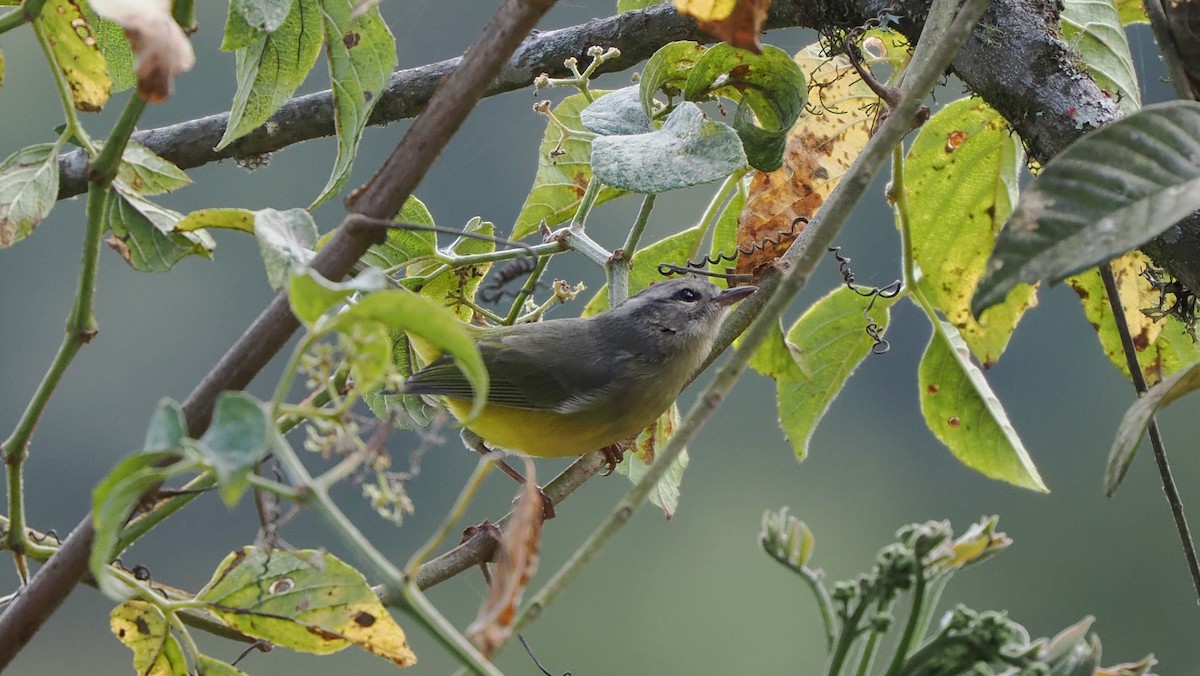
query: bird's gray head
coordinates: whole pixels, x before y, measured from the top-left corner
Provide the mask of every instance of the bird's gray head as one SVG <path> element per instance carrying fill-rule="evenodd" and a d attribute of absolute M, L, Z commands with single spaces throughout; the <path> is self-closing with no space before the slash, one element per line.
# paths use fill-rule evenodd
<path fill-rule="evenodd" d="M 707 280 L 695 277 L 684 277 L 655 284 L 617 306 L 609 314 L 644 332 L 656 334 L 654 341 L 668 352 L 683 350 L 702 352 L 701 358 L 706 357 L 725 314 L 732 304 L 754 292 L 757 287 L 747 286 L 723 290 Z"/>

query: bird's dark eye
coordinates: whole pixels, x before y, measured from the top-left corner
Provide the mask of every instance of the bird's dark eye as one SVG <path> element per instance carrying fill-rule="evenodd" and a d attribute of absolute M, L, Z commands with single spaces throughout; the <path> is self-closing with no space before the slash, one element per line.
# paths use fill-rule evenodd
<path fill-rule="evenodd" d="M 689 288 L 685 288 L 677 292 L 674 296 L 678 299 L 687 302 L 694 302 L 700 299 L 699 293 L 694 290 Z"/>

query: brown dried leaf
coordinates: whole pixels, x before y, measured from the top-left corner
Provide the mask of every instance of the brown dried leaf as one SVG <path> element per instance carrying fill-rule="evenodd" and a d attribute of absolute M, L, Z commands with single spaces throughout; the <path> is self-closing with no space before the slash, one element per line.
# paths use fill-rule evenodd
<path fill-rule="evenodd" d="M 792 223 L 797 217 L 810 218 L 817 211 L 867 143 L 874 128 L 879 99 L 855 72 L 846 56 L 824 57 L 818 45 L 811 45 L 795 56 L 809 82 L 809 108 L 790 131 L 781 169 L 768 173 L 754 172 L 746 204 L 739 218 L 738 243 L 743 252 L 753 250 L 751 254 L 738 256 L 737 271 L 741 274 L 757 274 L 783 254 L 802 228 L 802 223 L 792 232 Z M 781 240 L 778 245 L 763 245 L 769 240 Z"/>
<path fill-rule="evenodd" d="M 762 52 L 760 39 L 772 0 L 674 0 L 679 13 L 694 17 L 699 28 L 713 36 L 736 47 L 748 50 L 758 54 Z"/>
<path fill-rule="evenodd" d="M 122 27 L 136 56 L 135 72 L 138 83 L 138 94 L 142 99 L 152 103 L 161 103 L 172 93 L 174 76 L 192 69 L 195 59 L 190 42 L 171 14 L 170 3 L 163 0 L 92 0 L 92 8 L 103 17 L 113 21 Z"/>
<path fill-rule="evenodd" d="M 509 523 L 502 537 L 488 599 L 484 603 L 476 619 L 468 628 L 470 638 L 485 656 L 490 657 L 507 639 L 511 633 L 523 592 L 538 566 L 543 518 L 543 496 L 536 484 L 535 469 L 531 461 L 525 457 L 525 475 L 527 479 L 518 498 Z"/>

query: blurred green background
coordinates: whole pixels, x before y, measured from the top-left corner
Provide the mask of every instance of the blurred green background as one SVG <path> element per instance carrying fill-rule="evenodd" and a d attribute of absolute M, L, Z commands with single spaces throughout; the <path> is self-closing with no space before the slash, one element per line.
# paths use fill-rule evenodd
<path fill-rule="evenodd" d="M 982 515 L 996 514 L 1015 544 L 999 557 L 957 576 L 942 602 L 1006 610 L 1035 635 L 1049 635 L 1091 613 L 1111 663 L 1156 653 L 1163 674 L 1200 673 L 1200 614 L 1150 455 L 1144 449 L 1115 500 L 1101 497 L 1101 474 L 1107 448 L 1133 391 L 1104 357 L 1070 290 L 1046 288 L 989 378 L 1053 492 L 1041 496 L 988 480 L 959 465 L 925 429 L 916 402 L 916 366 L 930 331 L 918 311 L 903 303 L 892 313 L 889 354 L 868 358 L 818 429 L 809 459 L 799 465 L 776 425 L 773 383 L 748 374 L 692 446 L 681 506 L 672 522 L 646 507 L 526 635 L 553 673 L 818 673 L 825 658 L 820 624 L 807 588 L 757 549 L 761 512 L 786 505 L 816 531 L 815 561 L 835 581 L 863 571 L 900 525 L 914 521 L 949 518 L 960 531 Z M 108 250 L 103 257 L 97 302 L 100 334 L 71 367 L 34 438 L 26 476 L 31 526 L 65 533 L 89 509 L 91 488 L 120 457 L 139 448 L 153 406 L 164 395 L 180 401 L 271 297 L 253 238 L 220 232 L 215 261 L 186 260 L 166 275 L 136 274 Z M 62 201 L 35 235 L 0 254 L 0 428 L 10 430 L 52 357 L 73 297 L 82 226 L 82 200 Z M 528 89 L 483 101 L 417 191 L 441 225 L 459 225 L 478 215 L 508 231 L 532 180 L 544 119 L 530 110 L 535 98 Z M 229 162 L 191 170 L 195 185 L 160 200 L 180 212 L 217 206 L 290 208 L 307 204 L 326 181 L 335 146 L 325 138 L 275 153 L 268 166 L 250 173 Z M 227 552 L 253 541 L 257 522 L 246 501 L 232 513 L 210 494 L 126 553 L 125 564 L 144 564 L 156 579 L 193 590 L 201 586 Z M 109 601 L 81 586 L 9 669 L 15 674 L 128 673 L 131 655 L 108 632 Z M 399 530 L 373 515 L 350 485 L 337 492 L 340 503 L 384 551 L 402 563 L 439 521 L 476 462 L 451 439 L 425 457 L 420 477 L 409 486 L 418 512 Z M 0 154 L 52 138 L 61 113 L 39 50 L 26 29 L 0 39 L 8 65 L 0 100 Z M 494 11 L 494 2 L 392 0 L 380 6 L 398 40 L 401 68 L 459 55 Z M 226 3 L 199 3 L 201 30 L 195 36 L 198 67 L 178 81 L 176 96 L 146 113 L 143 128 L 224 111 L 234 93 L 233 56 L 217 51 Z M 839 238 L 861 283 L 885 285 L 899 276 L 898 240 L 882 195 L 882 179 Z M 539 585 L 561 564 L 628 486 L 616 476 L 591 482 L 567 501 L 546 529 Z M 390 666 L 354 648 L 320 659 L 279 650 L 249 656 L 240 666 L 253 674 L 387 673 Z M 1200 506 L 1200 460 L 1194 450 L 1196 404 L 1184 400 L 1161 419 L 1186 504 Z M 433 601 L 461 628 L 471 621 L 487 590 L 479 575 L 467 573 L 433 590 Z M 650 241 L 694 222 L 706 204 L 710 188 L 664 195 L 652 216 Z M 351 185 L 365 181 L 408 126 L 400 122 L 366 132 Z M 631 199 L 598 208 L 590 229 L 610 249 L 622 241 L 637 205 Z M 1147 103 L 1168 97 L 1148 31 L 1138 28 L 1133 35 Z M 345 553 L 323 525 L 304 513 L 282 531 L 289 544 Z M 415 673 L 447 673 L 453 661 L 408 619 L 397 615 L 420 659 Z M 472 508 L 465 525 L 502 514 L 516 491 L 497 474 Z M 540 27 L 557 28 L 613 13 L 613 2 L 559 3 Z M 830 259 L 791 310 L 792 317 L 840 281 Z M 599 288 L 598 272 L 577 261 L 562 261 L 553 273 Z M 765 40 L 793 53 L 816 39 L 810 31 L 771 32 Z M 536 673 L 520 650 L 511 646 L 497 661 L 507 673 Z M 337 224 L 342 209 L 337 199 L 315 212 L 325 230 Z M 416 440 L 397 433 L 388 444 L 401 466 Z M 201 639 L 214 656 L 232 660 L 241 646 Z M 104 136 L 114 116 L 111 111 L 85 121 L 93 135 Z M 272 391 L 278 362 L 251 389 L 261 396 Z M 328 87 L 322 65 L 302 91 Z M 623 86 L 630 73 L 602 78 L 600 86 Z M 539 460 L 543 481 L 564 464 Z M 953 84 L 938 97 L 947 102 L 961 93 Z M 0 592 L 12 591 L 18 580 L 10 571 Z M 567 92 L 552 89 L 541 96 L 555 101 Z"/>

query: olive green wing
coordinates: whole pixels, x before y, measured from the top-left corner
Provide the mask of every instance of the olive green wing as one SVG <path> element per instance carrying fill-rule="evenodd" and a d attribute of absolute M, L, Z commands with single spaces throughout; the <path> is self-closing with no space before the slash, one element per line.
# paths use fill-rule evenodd
<path fill-rule="evenodd" d="M 611 391 L 615 362 L 624 360 L 623 355 L 605 354 L 598 341 L 589 339 L 586 325 L 580 320 L 557 320 L 553 331 L 526 324 L 482 339 L 477 343 L 490 378 L 488 397 L 490 403 L 525 409 L 569 411 L 604 396 Z M 470 385 L 451 357 L 443 357 L 414 374 L 406 381 L 405 392 L 414 394 L 444 396 L 466 399 L 473 397 Z"/>

